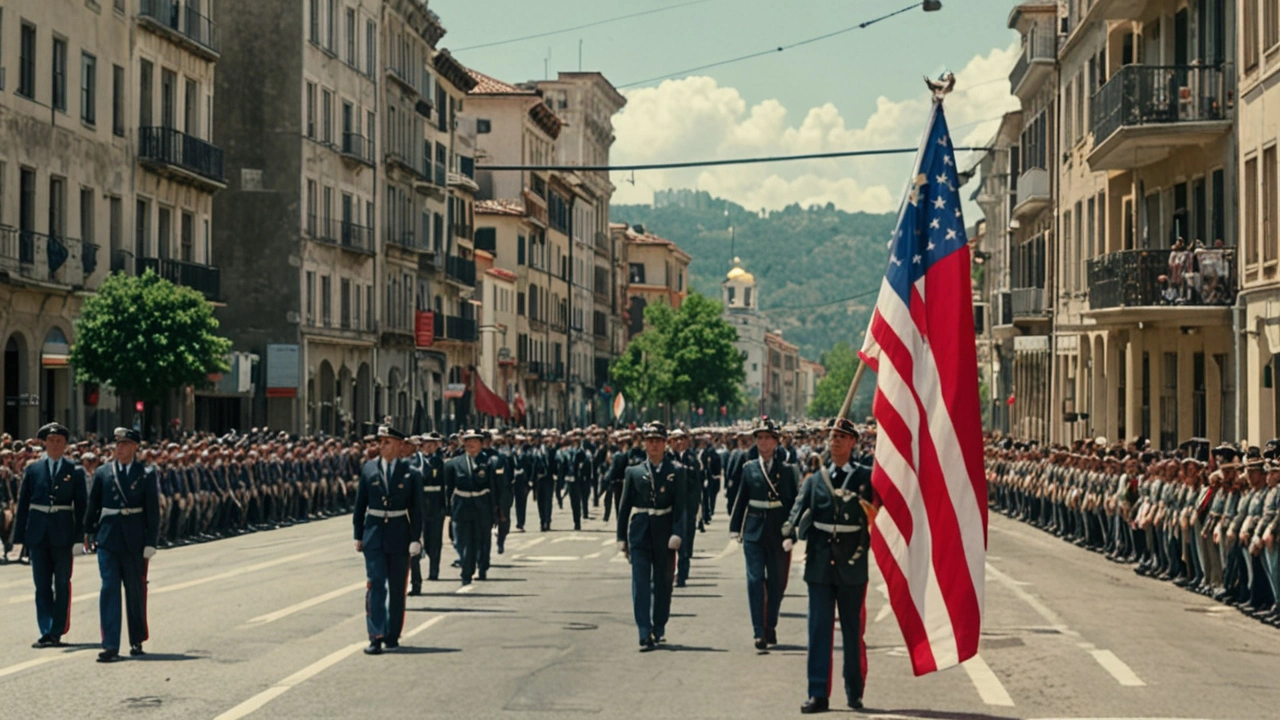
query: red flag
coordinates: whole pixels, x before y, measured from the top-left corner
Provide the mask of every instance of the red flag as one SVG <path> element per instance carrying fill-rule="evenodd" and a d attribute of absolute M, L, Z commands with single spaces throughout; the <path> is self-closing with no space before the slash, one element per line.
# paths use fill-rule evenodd
<path fill-rule="evenodd" d="M 483 382 L 478 373 L 475 373 L 475 402 L 476 410 L 483 414 L 510 419 L 510 409 L 507 403 L 499 396 L 491 391 Z"/>
<path fill-rule="evenodd" d="M 890 248 L 890 259 L 860 357 L 878 374 L 873 409 L 878 427 L 872 481 L 883 506 L 875 519 L 871 543 L 917 676 L 962 663 L 978 652 L 984 592 L 987 510 L 970 277 L 970 255 L 960 205 L 954 153 L 940 101 L 936 102 Z"/>

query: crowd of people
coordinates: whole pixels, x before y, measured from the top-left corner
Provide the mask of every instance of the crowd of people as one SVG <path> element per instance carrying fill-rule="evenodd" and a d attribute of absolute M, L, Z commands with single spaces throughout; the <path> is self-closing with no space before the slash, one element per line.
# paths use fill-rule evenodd
<path fill-rule="evenodd" d="M 1210 448 L 1211 442 L 1198 438 L 1186 441 L 1175 451 L 1154 451 L 1143 437 L 1127 443 L 1110 443 L 1102 437 L 1061 446 L 994 438 L 985 447 L 990 507 L 1088 549 L 1104 554 L 1110 561 L 1133 565 L 1135 573 L 1168 582 L 1227 604 L 1263 622 L 1280 627 L 1280 611 L 1275 602 L 1280 593 L 1280 441 L 1270 440 L 1262 446 L 1223 444 Z"/>

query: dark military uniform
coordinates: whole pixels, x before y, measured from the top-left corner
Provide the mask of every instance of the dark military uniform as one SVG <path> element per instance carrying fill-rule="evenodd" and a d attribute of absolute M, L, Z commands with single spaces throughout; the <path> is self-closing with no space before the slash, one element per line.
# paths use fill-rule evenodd
<path fill-rule="evenodd" d="M 515 457 L 511 453 L 494 452 L 489 461 L 489 467 L 493 477 L 497 530 L 497 554 L 504 554 L 505 542 L 511 527 L 510 517 L 515 495 L 516 466 Z"/>
<path fill-rule="evenodd" d="M 363 467 L 357 488 L 353 518 L 354 538 L 362 543 L 361 551 L 365 557 L 367 581 L 366 608 L 368 636 L 373 644 L 385 643 L 389 648 L 397 645 L 403 627 L 411 545 L 422 536 L 423 508 L 423 482 L 421 472 L 406 459 L 385 460 L 378 458 L 368 461 Z"/>
<path fill-rule="evenodd" d="M 678 554 L 676 584 L 681 587 L 685 585 L 689 576 L 691 560 L 693 554 L 697 528 L 702 507 L 702 493 L 703 471 L 696 451 L 690 448 L 680 454 L 679 461 L 685 470 L 685 481 L 684 494 L 686 501 L 685 511 L 680 520 L 683 524 L 682 535 L 685 539 Z"/>
<path fill-rule="evenodd" d="M 60 639 L 70 628 L 72 549 L 82 536 L 81 525 L 87 502 L 86 480 L 82 469 L 66 457 L 55 461 L 45 456 L 27 466 L 24 472 L 17 504 L 14 540 L 28 550 L 35 586 L 35 601 L 40 638 L 36 645 L 42 647 L 60 644 Z M 41 429 L 42 439 L 51 431 L 67 436 L 64 427 L 52 430 L 47 426 Z"/>
<path fill-rule="evenodd" d="M 104 652 L 99 659 L 109 662 L 118 653 L 121 630 L 121 589 L 122 585 L 131 648 L 140 654 L 142 643 L 150 638 L 146 617 L 146 579 L 149 560 L 145 557 L 154 553 L 159 534 L 159 483 L 157 470 L 136 458 L 126 468 L 114 460 L 104 464 L 95 472 L 84 519 L 85 534 L 96 538 L 97 554 L 102 584 L 99 596 L 101 633 Z M 137 431 L 127 430 L 123 436 L 137 438 Z M 117 430 L 117 442 L 122 434 Z"/>
<path fill-rule="evenodd" d="M 652 649 L 655 643 L 663 638 L 670 611 L 672 588 L 672 564 L 674 552 L 669 549 L 672 536 L 683 538 L 683 524 L 677 521 L 686 512 L 682 488 L 685 482 L 684 469 L 667 457 L 656 467 L 647 460 L 626 469 L 617 518 L 617 540 L 627 548 L 631 562 L 633 610 L 642 649 Z"/>
<path fill-rule="evenodd" d="M 806 549 L 804 579 L 808 585 L 808 697 L 825 699 L 830 696 L 835 610 L 839 610 L 844 652 L 843 676 L 848 701 L 861 701 L 865 680 L 866 650 L 862 635 L 865 619 L 865 597 L 868 580 L 869 523 L 858 488 L 860 481 L 856 467 L 851 463 L 839 468 L 830 466 L 808 477 L 790 513 L 784 534 L 793 540 L 805 530 Z"/>
<path fill-rule="evenodd" d="M 438 580 L 443 546 L 444 525 L 449 511 L 445 493 L 443 475 L 443 459 L 438 451 L 424 457 L 421 467 L 424 485 L 424 515 L 423 530 L 424 536 L 423 551 L 428 559 L 428 580 Z"/>
<path fill-rule="evenodd" d="M 451 499 L 452 516 L 456 543 L 461 556 L 461 575 L 463 584 L 469 584 L 478 568 L 480 579 L 485 579 L 488 567 L 490 532 L 496 520 L 494 476 L 480 454 L 473 457 L 464 453 L 446 462 L 444 469 L 444 481 L 446 496 Z"/>

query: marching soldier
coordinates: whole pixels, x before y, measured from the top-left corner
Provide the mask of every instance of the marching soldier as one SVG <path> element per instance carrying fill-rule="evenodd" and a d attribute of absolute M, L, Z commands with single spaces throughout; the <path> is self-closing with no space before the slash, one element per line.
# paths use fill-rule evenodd
<path fill-rule="evenodd" d="M 543 446 L 535 451 L 537 455 L 534 472 L 534 491 L 540 523 L 540 530 L 545 532 L 550 530 L 552 517 L 554 495 L 556 491 L 558 479 L 558 461 L 554 433 L 546 430 L 542 436 Z"/>
<path fill-rule="evenodd" d="M 700 458 L 706 475 L 703 497 L 700 525 L 700 529 L 706 524 L 710 524 L 714 513 L 715 503 L 721 487 L 723 471 L 720 454 L 716 451 L 709 435 L 704 434 L 701 439 L 701 447 Z"/>
<path fill-rule="evenodd" d="M 686 503 L 684 515 L 676 520 L 684 525 L 681 534 L 686 539 L 679 550 L 677 562 L 676 587 L 684 587 L 687 582 L 696 537 L 695 528 L 699 525 L 698 516 L 701 510 L 702 476 L 702 469 L 696 453 L 690 449 L 690 437 L 683 431 L 678 429 L 671 432 L 671 444 L 675 459 L 685 470 L 685 484 L 683 492 Z"/>
<path fill-rule="evenodd" d="M 862 632 L 865 621 L 864 607 L 868 576 L 870 506 L 859 493 L 859 471 L 850 456 L 859 436 L 851 421 L 841 418 L 831 424 L 831 463 L 808 477 L 792 508 L 784 531 L 783 547 L 788 553 L 795 539 L 807 540 L 804 578 L 808 586 L 808 698 L 800 710 L 806 714 L 825 711 L 830 707 L 835 611 L 839 610 L 844 652 L 843 675 L 849 708 L 861 709 L 866 667 L 866 652 Z"/>
<path fill-rule="evenodd" d="M 383 648 L 396 649 L 404 621 L 406 586 L 411 556 L 421 554 L 423 503 L 423 482 L 421 472 L 404 459 L 405 435 L 388 424 L 378 429 L 379 457 L 364 464 L 358 484 L 353 518 L 355 550 L 364 554 L 368 587 L 366 598 L 367 627 L 370 643 L 363 652 L 370 655 L 382 654 Z"/>
<path fill-rule="evenodd" d="M 534 452 L 530 447 L 529 440 L 525 435 L 521 434 L 515 437 L 516 445 L 512 451 L 515 463 L 514 501 L 515 511 L 516 531 L 523 533 L 527 514 L 527 501 L 533 480 Z"/>
<path fill-rule="evenodd" d="M 449 509 L 444 487 L 443 468 L 444 461 L 439 450 L 445 439 L 437 432 L 432 432 L 424 436 L 422 470 L 424 486 L 424 553 L 428 559 L 428 580 L 436 582 L 439 578 L 439 572 L 442 555 L 444 528 Z"/>
<path fill-rule="evenodd" d="M 70 629 L 72 550 L 79 536 L 87 501 L 86 483 L 83 470 L 70 460 L 63 457 L 69 437 L 68 429 L 55 421 L 40 428 L 37 437 L 45 445 L 45 455 L 25 468 L 18 499 L 14 539 L 27 549 L 36 588 L 35 597 L 39 637 L 33 648 L 62 647 L 61 637 Z"/>
<path fill-rule="evenodd" d="M 109 663 L 118 661 L 121 630 L 121 587 L 123 587 L 131 656 L 144 655 L 142 644 L 150 638 L 146 617 L 146 580 L 149 561 L 155 554 L 159 533 L 159 479 L 154 466 L 146 465 L 136 457 L 141 437 L 138 431 L 121 427 L 115 429 L 114 461 L 106 463 L 95 473 L 84 519 L 86 553 L 96 550 L 102 583 L 99 599 L 100 620 L 103 650 L 98 656 L 97 662 Z"/>
<path fill-rule="evenodd" d="M 515 458 L 503 444 L 493 453 L 489 461 L 489 466 L 493 476 L 493 483 L 495 490 L 495 503 L 497 527 L 497 551 L 499 555 L 504 553 L 506 539 L 510 533 L 511 525 L 510 517 L 515 495 L 516 465 Z M 504 442 L 502 438 L 498 438 L 498 442 Z"/>
<path fill-rule="evenodd" d="M 451 498 L 452 514 L 456 543 L 461 555 L 461 576 L 463 585 L 469 585 L 478 568 L 479 580 L 486 580 L 488 565 L 487 561 L 490 532 L 496 522 L 495 489 L 494 475 L 480 456 L 483 434 L 480 430 L 467 430 L 462 435 L 464 453 L 448 461 L 444 468 L 444 481 L 446 497 Z"/>
<path fill-rule="evenodd" d="M 633 613 L 638 627 L 641 652 L 649 652 L 665 639 L 665 627 L 669 618 L 672 589 L 672 562 L 683 541 L 683 526 L 678 520 L 685 513 L 685 500 L 682 491 L 685 481 L 683 468 L 666 456 L 666 427 L 655 421 L 644 428 L 644 441 L 647 457 L 644 462 L 627 468 L 617 516 L 617 539 L 620 551 L 627 554 L 631 564 Z"/>
<path fill-rule="evenodd" d="M 798 492 L 797 470 L 775 454 L 780 437 L 778 426 L 769 417 L 761 417 L 753 431 L 758 455 L 743 462 L 740 472 L 741 478 L 730 520 L 730 537 L 743 543 L 747 572 L 747 589 L 756 649 L 763 652 L 771 645 L 777 644 L 776 627 L 790 563 L 788 554 L 782 547 L 782 529 Z"/>

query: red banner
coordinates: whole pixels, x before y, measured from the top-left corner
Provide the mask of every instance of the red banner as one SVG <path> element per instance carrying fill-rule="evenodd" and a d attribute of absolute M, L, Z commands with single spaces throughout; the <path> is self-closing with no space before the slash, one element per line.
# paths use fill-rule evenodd
<path fill-rule="evenodd" d="M 415 343 L 417 348 L 428 348 L 432 346 L 434 341 L 434 311 L 416 311 L 415 338 Z"/>

